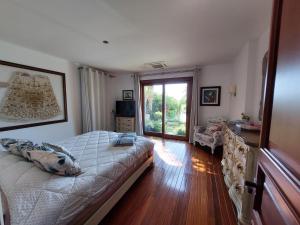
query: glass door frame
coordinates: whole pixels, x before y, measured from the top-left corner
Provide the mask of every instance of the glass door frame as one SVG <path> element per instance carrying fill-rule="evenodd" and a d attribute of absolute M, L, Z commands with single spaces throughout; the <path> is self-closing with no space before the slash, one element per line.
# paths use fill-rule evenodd
<path fill-rule="evenodd" d="M 182 140 L 187 141 L 189 138 L 190 118 L 191 108 L 192 90 L 193 78 L 191 77 L 182 77 L 178 78 L 172 78 L 160 79 L 146 80 L 142 80 L 140 81 L 141 87 L 142 113 L 143 129 L 144 135 L 151 136 L 155 136 L 164 138 L 169 139 Z M 180 83 L 187 83 L 187 98 L 186 119 L 186 134 L 185 136 L 181 136 L 168 134 L 165 133 L 165 108 L 166 104 L 165 103 L 165 85 L 168 84 L 177 84 Z M 146 86 L 150 86 L 153 85 L 162 85 L 163 88 L 162 93 L 162 132 L 160 133 L 145 131 L 145 109 L 144 88 Z"/>

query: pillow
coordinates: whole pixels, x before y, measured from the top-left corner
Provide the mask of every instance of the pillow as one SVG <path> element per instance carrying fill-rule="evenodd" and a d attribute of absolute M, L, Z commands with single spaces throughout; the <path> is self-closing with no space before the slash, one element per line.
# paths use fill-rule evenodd
<path fill-rule="evenodd" d="M 74 156 L 65 148 L 62 146 L 57 145 L 48 143 L 42 143 L 43 146 L 47 148 L 49 148 L 49 150 L 52 150 L 57 152 L 61 152 L 67 155 L 68 156 L 74 161 L 76 160 Z"/>
<path fill-rule="evenodd" d="M 0 140 L 0 142 L 4 148 L 14 155 L 22 156 L 29 161 L 33 162 L 39 168 L 48 172 L 63 176 L 69 176 L 80 175 L 81 171 L 79 164 L 76 162 L 74 157 L 67 150 L 60 146 L 53 145 L 45 142 L 42 146 L 34 145 L 32 141 L 27 140 L 13 139 L 5 138 Z"/>
<path fill-rule="evenodd" d="M 136 134 L 128 133 L 126 134 L 121 134 L 114 143 L 115 148 L 116 147 L 121 146 L 133 146 L 134 142 L 135 142 L 137 137 Z"/>
<path fill-rule="evenodd" d="M 128 137 L 133 138 L 135 141 L 137 138 L 137 136 L 135 132 L 131 132 L 127 133 L 124 133 L 118 136 L 121 137 L 125 138 Z"/>
<path fill-rule="evenodd" d="M 29 150 L 33 150 L 35 146 L 32 142 L 28 140 L 16 139 L 6 138 L 2 138 L 4 139 L 0 139 L 0 144 L 8 151 L 15 155 L 22 156 L 25 158 L 27 158 L 26 151 Z"/>
<path fill-rule="evenodd" d="M 75 176 L 81 174 L 81 169 L 77 161 L 72 160 L 72 158 L 62 152 L 50 151 L 37 150 L 27 151 L 28 156 L 33 163 L 38 167 L 41 169 L 54 174 L 64 176 Z"/>

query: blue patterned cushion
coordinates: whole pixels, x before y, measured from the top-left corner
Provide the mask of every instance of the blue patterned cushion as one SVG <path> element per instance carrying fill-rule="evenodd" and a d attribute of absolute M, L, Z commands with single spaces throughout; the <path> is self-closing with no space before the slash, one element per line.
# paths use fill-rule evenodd
<path fill-rule="evenodd" d="M 13 139 L 5 138 L 0 140 L 0 144 L 8 151 L 13 154 L 23 157 L 29 161 L 33 162 L 39 168 L 48 172 L 56 174 L 56 175 L 69 176 L 80 175 L 81 171 L 79 164 L 75 160 L 71 153 L 62 147 L 46 143 L 40 146 L 38 145 L 34 145 L 32 141 L 27 140 Z"/>
<path fill-rule="evenodd" d="M 28 140 L 16 139 L 6 138 L 2 138 L 4 139 L 0 139 L 0 144 L 8 151 L 15 155 L 22 156 L 25 158 L 27 158 L 26 150 L 27 151 L 34 150 L 35 146 L 32 142 Z"/>
<path fill-rule="evenodd" d="M 31 150 L 33 151 L 28 151 L 27 154 L 29 155 L 30 159 L 35 165 L 41 169 L 54 174 L 64 176 L 72 176 L 81 174 L 81 170 L 79 165 L 78 162 L 74 161 L 67 155 L 61 152 L 51 151 L 35 150 Z"/>
<path fill-rule="evenodd" d="M 51 150 L 58 152 L 61 152 L 67 155 L 74 161 L 75 161 L 75 157 L 65 148 L 62 146 L 57 145 L 48 143 L 42 143 L 43 146 L 50 149 Z"/>

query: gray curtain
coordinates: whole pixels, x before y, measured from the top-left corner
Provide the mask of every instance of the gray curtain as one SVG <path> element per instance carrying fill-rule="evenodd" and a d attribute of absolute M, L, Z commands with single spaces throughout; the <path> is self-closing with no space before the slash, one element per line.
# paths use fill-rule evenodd
<path fill-rule="evenodd" d="M 200 94 L 200 85 L 199 83 L 201 70 L 197 68 L 197 69 L 194 70 L 193 81 L 192 94 L 191 109 L 190 122 L 189 141 L 191 143 L 193 143 L 194 127 L 195 126 L 197 126 L 199 122 L 199 116 Z"/>
<path fill-rule="evenodd" d="M 140 80 L 140 76 L 137 72 L 135 75 L 134 73 L 134 92 L 136 104 L 136 111 L 135 126 L 137 135 L 143 135 L 143 131 L 142 116 L 142 111 L 141 94 Z"/>
<path fill-rule="evenodd" d="M 82 132 L 84 133 L 97 130 L 107 130 L 108 126 L 107 118 L 106 101 L 106 94 L 107 78 L 106 74 L 102 71 L 87 67 L 83 67 L 79 69 L 80 76 L 81 90 L 82 124 Z"/>

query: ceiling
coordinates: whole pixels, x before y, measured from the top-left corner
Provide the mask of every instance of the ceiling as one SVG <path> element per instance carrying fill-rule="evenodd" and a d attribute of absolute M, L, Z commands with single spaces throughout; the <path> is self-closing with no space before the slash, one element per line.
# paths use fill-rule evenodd
<path fill-rule="evenodd" d="M 143 64 L 156 61 L 165 61 L 170 68 L 186 67 L 224 62 L 230 60 L 247 40 L 255 38 L 268 27 L 271 10 L 272 0 L 0 0 L 0 39 L 67 59 L 73 62 L 89 65 L 112 71 L 144 71 L 148 69 Z M 106 45 L 101 42 L 107 40 L 111 43 Z"/>

